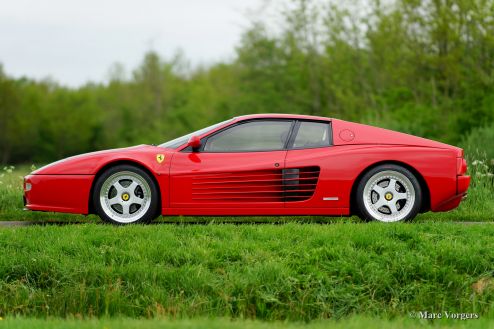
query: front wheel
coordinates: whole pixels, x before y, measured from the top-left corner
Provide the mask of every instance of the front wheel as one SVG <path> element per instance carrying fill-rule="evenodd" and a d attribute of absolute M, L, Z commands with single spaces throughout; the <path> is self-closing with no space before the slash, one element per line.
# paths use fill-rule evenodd
<path fill-rule="evenodd" d="M 93 198 L 93 203 L 97 214 L 104 220 L 111 223 L 116 224 L 145 223 L 154 219 L 158 213 L 158 191 L 156 185 L 150 176 L 143 170 L 137 167 L 129 165 L 117 165 L 104 172 L 97 180 L 94 187 Z"/>
<path fill-rule="evenodd" d="M 394 222 L 410 220 L 414 218 L 420 210 L 422 201 L 422 191 L 419 183 L 416 177 L 407 169 L 397 165 L 390 164 L 388 165 L 380 165 L 370 170 L 362 177 L 357 188 L 356 201 L 358 209 L 363 218 L 383 222 Z"/>

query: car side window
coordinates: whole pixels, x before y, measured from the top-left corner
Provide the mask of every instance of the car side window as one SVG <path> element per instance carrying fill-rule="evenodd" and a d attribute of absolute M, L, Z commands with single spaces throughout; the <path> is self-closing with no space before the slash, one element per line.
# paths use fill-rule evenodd
<path fill-rule="evenodd" d="M 237 125 L 222 131 L 208 138 L 203 148 L 203 152 L 249 152 L 262 151 L 283 150 L 291 128 L 292 120 L 257 120 Z"/>
<path fill-rule="evenodd" d="M 320 122 L 308 122 L 304 121 L 301 122 L 296 136 L 294 140 L 292 148 L 297 149 L 309 148 L 326 147 L 331 145 L 330 127 L 328 123 Z"/>

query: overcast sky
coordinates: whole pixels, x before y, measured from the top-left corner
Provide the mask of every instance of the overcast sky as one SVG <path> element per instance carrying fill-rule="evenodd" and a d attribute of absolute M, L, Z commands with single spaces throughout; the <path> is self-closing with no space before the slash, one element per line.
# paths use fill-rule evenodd
<path fill-rule="evenodd" d="M 248 11 L 251 16 L 264 4 L 263 0 L 62 0 L 0 0 L 0 60 L 7 74 L 17 77 L 22 76 L 39 79 L 49 77 L 65 85 L 77 86 L 89 81 L 106 81 L 109 67 L 116 62 L 121 62 L 128 72 L 136 67 L 147 50 L 152 49 L 164 56 L 172 56 L 177 49 L 182 49 L 188 59 L 194 64 L 206 64 L 218 61 L 231 59 L 234 54 L 234 47 L 238 44 L 242 31 L 249 26 Z"/>

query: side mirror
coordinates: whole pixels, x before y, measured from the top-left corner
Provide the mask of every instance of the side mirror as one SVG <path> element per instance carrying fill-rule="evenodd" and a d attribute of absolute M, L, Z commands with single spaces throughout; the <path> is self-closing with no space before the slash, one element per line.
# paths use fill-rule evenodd
<path fill-rule="evenodd" d="M 201 144 L 201 141 L 199 137 L 197 136 L 191 136 L 188 142 L 188 146 L 193 147 L 191 148 L 195 151 L 200 148 Z"/>

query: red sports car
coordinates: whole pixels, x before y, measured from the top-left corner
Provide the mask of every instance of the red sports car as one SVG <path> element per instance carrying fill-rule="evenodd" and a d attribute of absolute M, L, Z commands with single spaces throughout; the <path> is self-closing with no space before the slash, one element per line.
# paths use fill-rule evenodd
<path fill-rule="evenodd" d="M 106 221 L 117 224 L 148 222 L 160 215 L 310 215 L 343 216 L 356 214 L 365 219 L 387 222 L 405 221 L 414 218 L 420 211 L 447 211 L 456 207 L 466 195 L 470 179 L 466 174 L 467 166 L 462 149 L 442 143 L 388 130 L 330 118 L 287 114 L 262 114 L 237 117 L 200 130 L 157 146 L 143 145 L 120 149 L 108 150 L 71 157 L 46 166 L 31 173 L 24 180 L 24 203 L 28 210 L 86 214 L 95 213 Z"/>

